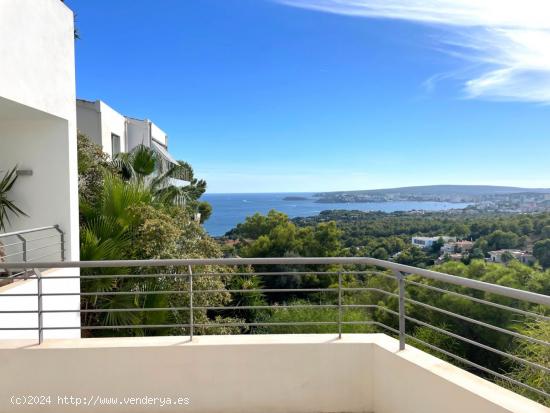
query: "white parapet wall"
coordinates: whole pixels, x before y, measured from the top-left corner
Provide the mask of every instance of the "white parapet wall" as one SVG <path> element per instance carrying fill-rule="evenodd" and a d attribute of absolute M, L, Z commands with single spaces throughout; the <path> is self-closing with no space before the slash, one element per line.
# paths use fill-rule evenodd
<path fill-rule="evenodd" d="M 0 377 L 0 411 L 35 412 L 137 412 L 310 413 L 350 412 L 404 413 L 549 413 L 549 409 L 413 348 L 399 352 L 397 341 L 383 334 L 345 335 L 340 341 L 333 335 L 205 336 L 195 337 L 192 343 L 187 337 L 114 338 L 46 341 L 42 346 L 34 346 L 30 343 L 0 343 L 0 363 L 2 370 Z M 28 405 L 25 397 L 31 395 L 39 405 Z"/>

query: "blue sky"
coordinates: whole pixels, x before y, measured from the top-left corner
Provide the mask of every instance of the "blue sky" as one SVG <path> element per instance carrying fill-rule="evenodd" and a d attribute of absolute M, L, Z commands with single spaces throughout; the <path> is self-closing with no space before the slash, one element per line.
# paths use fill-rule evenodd
<path fill-rule="evenodd" d="M 198 176 L 207 179 L 210 192 L 296 192 L 362 189 L 431 184 L 484 184 L 550 187 L 550 64 L 547 39 L 547 9 L 526 16 L 512 9 L 501 15 L 477 6 L 480 2 L 491 8 L 494 0 L 428 0 L 426 8 L 410 13 L 404 0 L 263 0 L 94 0 L 67 0 L 68 5 L 76 12 L 81 39 L 77 43 L 77 95 L 86 99 L 102 99 L 118 111 L 134 117 L 148 117 L 168 133 L 170 151 L 178 158 L 191 162 Z M 539 0 L 524 0 L 537 7 Z"/>

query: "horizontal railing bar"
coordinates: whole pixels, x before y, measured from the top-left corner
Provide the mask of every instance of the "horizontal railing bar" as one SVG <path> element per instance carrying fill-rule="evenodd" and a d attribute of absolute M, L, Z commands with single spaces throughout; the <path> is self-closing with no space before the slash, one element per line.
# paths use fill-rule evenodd
<path fill-rule="evenodd" d="M 93 275 L 71 276 L 44 276 L 42 280 L 55 279 L 72 279 L 70 278 L 86 280 L 105 279 L 109 279 L 144 278 L 188 278 L 189 274 L 180 273 L 172 274 L 162 273 L 157 274 L 131 274 L 109 275 Z"/>
<path fill-rule="evenodd" d="M 41 265 L 36 265 L 38 264 L 34 261 L 48 256 L 60 254 L 62 252 L 61 250 L 57 250 L 50 253 L 44 254 L 37 257 L 33 257 L 32 259 L 28 259 L 27 263 L 28 262 L 32 262 L 32 267 L 35 268 L 55 268 L 53 267 L 44 267 Z M 56 267 L 59 268 L 64 268 L 62 267 Z M 29 266 L 28 264 L 27 267 Z"/>
<path fill-rule="evenodd" d="M 6 327 L 2 327 L 1 329 L 0 327 L 0 331 L 26 331 L 39 330 L 39 328 L 37 327 L 12 327 L 14 328 Z"/>
<path fill-rule="evenodd" d="M 434 326 L 430 324 L 414 318 L 409 316 L 405 316 L 405 320 L 406 319 L 412 322 L 432 329 L 443 334 L 457 339 L 467 343 L 478 347 L 491 352 L 510 359 L 522 364 L 550 373 L 550 368 L 538 364 L 521 358 L 516 356 L 494 348 L 470 339 L 464 337 L 441 328 Z"/>
<path fill-rule="evenodd" d="M 297 289 L 240 289 L 228 290 L 220 289 L 198 290 L 193 290 L 193 293 L 217 293 L 221 292 L 238 293 L 256 293 L 260 292 L 275 293 L 281 293 L 288 292 L 286 293 L 297 292 L 337 292 L 337 288 L 299 288 Z"/>
<path fill-rule="evenodd" d="M 120 278 L 151 278 L 164 276 L 167 277 L 174 277 L 178 276 L 185 277 L 189 277 L 189 274 L 185 273 L 177 273 L 175 274 L 163 273 L 157 274 L 118 274 L 106 275 L 102 274 L 96 275 L 66 276 L 47 276 L 47 279 L 107 279 L 111 278 L 115 279 Z M 307 275 L 311 274 L 320 275 L 338 275 L 340 272 L 332 272 L 310 271 L 308 272 L 264 272 L 256 273 L 252 272 L 242 273 L 193 273 L 193 276 L 245 276 L 270 275 L 279 276 L 302 275 Z M 369 271 L 349 271 L 340 273 L 352 275 L 355 274 L 367 274 L 372 273 Z"/>
<path fill-rule="evenodd" d="M 4 255 L 5 256 L 2 256 L 3 259 L 8 258 L 14 256 L 19 256 L 24 254 L 24 251 L 22 250 L 20 251 L 19 251 Z M 0 266 L 1 264 L 3 267 L 4 262 L 1 262 Z"/>
<path fill-rule="evenodd" d="M 25 242 L 22 241 L 18 241 L 10 244 L 3 244 L 2 247 L 8 247 L 12 246 L 21 245 Z"/>
<path fill-rule="evenodd" d="M 103 292 L 65 293 L 42 293 L 41 296 L 104 296 L 143 295 L 157 295 L 180 294 L 189 294 L 189 291 L 183 290 L 156 290 L 154 291 L 111 291 Z"/>
<path fill-rule="evenodd" d="M 78 268 L 137 267 L 178 266 L 221 265 L 227 266 L 250 265 L 370 265 L 389 269 L 407 274 L 415 274 L 427 278 L 452 284 L 475 289 L 537 304 L 550 306 L 550 296 L 493 284 L 477 280 L 460 277 L 392 262 L 366 257 L 324 257 L 322 258 L 229 258 L 195 259 L 137 260 L 91 261 L 38 262 L 34 265 L 39 268 Z M 5 268 L 25 268 L 28 263 L 5 263 Z"/>
<path fill-rule="evenodd" d="M 249 323 L 245 322 L 241 323 L 198 323 L 192 324 L 196 327 L 210 328 L 213 327 L 229 327 L 268 326 L 309 326 L 338 325 L 338 321 L 319 321 L 317 322 L 275 322 L 271 323 L 253 322 Z M 136 329 L 159 328 L 189 328 L 191 324 L 137 324 L 135 325 L 101 326 L 58 326 L 42 327 L 43 330 L 77 330 L 75 329 L 88 330 L 115 329 Z M 346 325 L 367 325 L 382 324 L 372 321 L 342 321 L 341 324 Z M 0 328 L 0 331 L 19 330 L 38 330 L 38 327 L 16 327 L 12 328 Z"/>
<path fill-rule="evenodd" d="M 538 339 L 528 336 L 506 329 L 499 327 L 465 316 L 442 309 L 438 307 L 432 306 L 409 298 L 405 298 L 405 302 L 406 301 L 425 308 L 466 321 L 496 331 L 513 336 L 517 338 L 523 339 L 542 345 L 546 346 L 550 346 L 550 343 L 543 340 Z"/>
<path fill-rule="evenodd" d="M 370 291 L 382 293 L 386 295 L 392 296 L 395 297 L 399 297 L 399 295 L 395 293 L 393 293 L 383 289 L 371 287 L 342 287 L 342 291 Z"/>
<path fill-rule="evenodd" d="M 2 310 L 1 312 L 0 310 L 0 314 L 17 314 L 34 313 L 38 313 L 38 310 Z M 66 310 L 69 312 L 75 312 L 78 310 Z"/>
<path fill-rule="evenodd" d="M 33 272 L 29 271 L 24 271 L 13 274 L 7 276 L 2 278 L 8 279 L 12 279 L 17 280 L 17 279 L 24 280 L 28 279 L 33 278 Z"/>
<path fill-rule="evenodd" d="M 64 243 L 60 242 L 55 242 L 57 243 L 53 243 L 30 249 L 27 249 L 26 251 L 27 253 L 40 250 L 47 248 L 53 247 L 57 245 L 61 245 Z M 55 251 L 56 255 L 58 252 L 59 251 Z M 51 255 L 52 254 L 48 254 L 44 256 Z M 53 252 L 52 253 L 53 255 Z"/>
<path fill-rule="evenodd" d="M 51 238 L 58 238 L 60 237 L 60 233 L 56 233 L 54 234 L 36 238 L 26 238 L 26 240 L 27 244 L 38 241 Z"/>
<path fill-rule="evenodd" d="M 55 229 L 56 229 L 56 226 L 48 226 L 44 227 L 41 227 L 13 232 L 0 234 L 0 238 L 5 237 L 13 236 L 30 233 L 48 230 Z"/>
<path fill-rule="evenodd" d="M 206 328 L 217 327 L 237 327 L 260 326 L 307 326 L 338 325 L 338 321 L 321 321 L 315 322 L 282 322 L 264 323 L 260 322 L 226 323 L 194 323 L 193 326 Z M 182 327 L 186 328 L 190 327 L 190 324 L 140 324 L 138 325 L 101 326 L 95 326 L 69 327 L 65 326 L 53 327 L 43 327 L 42 330 L 72 330 L 76 329 L 89 330 L 112 329 L 134 329 L 138 328 L 142 329 L 151 328 L 167 328 Z M 342 324 L 355 324 L 369 325 L 375 323 L 371 321 L 358 321 L 348 322 L 342 321 Z M 38 327 L 34 328 L 24 328 L 28 330 L 38 330 Z"/>
<path fill-rule="evenodd" d="M 109 292 L 79 292 L 57 293 L 42 293 L 41 296 L 97 296 L 136 295 L 161 294 L 190 294 L 190 292 L 186 290 L 174 290 L 170 291 L 166 290 L 159 290 L 155 291 L 123 291 Z M 304 288 L 300 289 L 248 289 L 234 290 L 220 289 L 198 290 L 194 290 L 192 294 L 199 293 L 246 293 L 269 292 L 337 292 L 338 288 Z M 39 295 L 36 293 L 19 293 L 15 294 L 0 294 L 0 298 L 5 297 L 14 297 L 35 296 Z M 43 280 L 47 280 L 46 276 Z"/>
<path fill-rule="evenodd" d="M 51 276 L 47 275 L 43 277 L 44 280 L 51 279 L 80 279 L 87 280 L 102 279 L 135 278 L 154 278 L 163 277 L 188 278 L 190 274 L 184 273 L 176 273 L 172 274 L 168 273 L 160 273 L 158 274 L 121 274 L 103 275 L 105 274 L 91 275 L 65 276 Z M 193 273 L 193 276 L 208 276 L 212 275 L 217 276 L 221 276 L 228 275 L 233 276 L 238 275 L 242 276 L 265 275 L 269 273 L 200 273 Z M 297 274 L 302 275 L 314 274 L 319 275 L 336 275 L 339 273 L 315 272 L 293 273 L 292 272 L 280 273 L 273 272 L 268 275 L 279 275 L 288 276 Z M 357 289 L 361 290 L 366 288 L 341 288 L 343 289 L 352 290 Z M 360 274 L 358 272 L 353 274 Z M 365 272 L 367 275 L 369 272 Z M 349 274 L 353 273 L 346 273 Z"/>
<path fill-rule="evenodd" d="M 395 329 L 384 324 L 380 322 L 376 322 L 376 321 L 371 324 L 379 326 L 381 327 L 396 334 L 397 335 L 399 335 L 399 330 Z"/>
<path fill-rule="evenodd" d="M 161 307 L 139 308 L 95 309 L 79 309 L 71 310 L 67 309 L 57 310 L 42 310 L 41 313 L 100 313 L 123 312 L 151 312 L 174 311 L 190 311 L 189 306 L 183 307 Z M 308 308 L 338 308 L 338 304 L 315 304 L 311 305 L 275 305 L 253 306 L 194 306 L 192 310 L 241 310 L 288 309 L 297 308 L 301 309 Z M 349 304 L 343 304 L 341 308 L 384 308 L 377 305 Z M 38 310 L 2 310 L 0 314 L 38 313 Z"/>
<path fill-rule="evenodd" d="M 408 334 L 405 334 L 407 338 L 420 343 L 432 349 L 448 356 L 458 361 L 475 368 L 490 374 L 514 384 L 534 392 L 545 397 L 550 397 L 550 394 L 526 384 L 494 371 L 490 369 L 456 355 L 424 341 Z"/>
<path fill-rule="evenodd" d="M 392 279 L 397 281 L 397 277 L 395 275 L 386 273 L 379 271 L 367 271 L 366 273 L 374 275 L 377 275 L 382 276 L 386 278 Z"/>
<path fill-rule="evenodd" d="M 527 316 L 538 318 L 550 321 L 550 317 L 544 315 L 523 310 L 501 304 L 496 303 L 456 292 L 428 285 L 405 279 L 406 283 L 431 290 L 442 293 L 460 297 L 468 299 L 474 302 L 491 306 L 497 308 L 506 310 Z"/>
<path fill-rule="evenodd" d="M 188 328 L 190 324 L 137 324 L 135 325 L 128 325 L 106 326 L 76 326 L 72 327 L 66 326 L 42 327 L 42 330 L 77 330 L 75 329 L 84 330 L 104 330 L 127 329 L 135 329 L 158 328 Z"/>

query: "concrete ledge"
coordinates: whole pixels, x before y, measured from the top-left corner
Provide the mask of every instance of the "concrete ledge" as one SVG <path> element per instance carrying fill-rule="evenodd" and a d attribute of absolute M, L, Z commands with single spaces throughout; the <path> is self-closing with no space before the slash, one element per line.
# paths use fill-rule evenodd
<path fill-rule="evenodd" d="M 191 343 L 187 337 L 108 338 L 72 340 L 49 340 L 40 345 L 18 342 L 3 342 L 0 351 L 0 411 L 35 412 L 85 412 L 89 411 L 128 412 L 155 412 L 174 411 L 207 412 L 317 413 L 321 412 L 434 413 L 470 412 L 475 413 L 549 413 L 548 409 L 414 348 L 399 352 L 397 341 L 383 334 L 345 335 L 340 341 L 333 335 L 283 335 L 197 336 Z M 125 404 L 125 398 L 146 398 L 188 398 L 188 404 L 170 406 Z M 10 401 L 12 395 L 51 396 L 51 405 L 13 406 Z M 80 397 L 92 406 L 59 405 L 57 398 L 65 396 Z M 118 398 L 118 405 L 101 405 L 99 398 Z"/>

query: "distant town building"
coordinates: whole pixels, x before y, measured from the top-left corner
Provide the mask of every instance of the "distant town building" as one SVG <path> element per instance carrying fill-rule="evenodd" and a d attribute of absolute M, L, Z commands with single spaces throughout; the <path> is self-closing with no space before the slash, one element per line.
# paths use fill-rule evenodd
<path fill-rule="evenodd" d="M 419 247 L 423 249 L 428 249 L 432 247 L 437 241 L 441 239 L 446 243 L 453 241 L 452 242 L 456 241 L 456 238 L 452 237 L 444 236 L 438 236 L 434 237 L 412 237 L 412 239 L 411 243 L 414 245 Z"/>
<path fill-rule="evenodd" d="M 437 265 L 442 263 L 446 261 L 454 261 L 461 262 L 464 257 L 465 256 L 461 253 L 454 253 L 450 254 L 444 254 L 439 257 L 435 260 L 435 264 Z"/>
<path fill-rule="evenodd" d="M 463 240 L 465 241 L 458 241 L 448 242 L 443 245 L 441 249 L 441 253 L 443 254 L 464 253 L 472 250 L 474 245 L 473 241 Z"/>
<path fill-rule="evenodd" d="M 497 263 L 504 263 L 507 261 L 503 257 L 507 256 L 511 256 L 521 262 L 521 263 L 529 265 L 535 263 L 536 259 L 533 255 L 528 252 L 524 251 L 509 249 L 503 249 L 501 250 L 497 250 L 488 252 L 489 258 L 487 258 L 487 261 Z"/>

